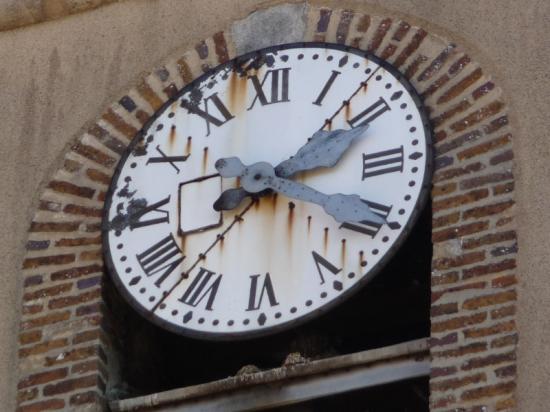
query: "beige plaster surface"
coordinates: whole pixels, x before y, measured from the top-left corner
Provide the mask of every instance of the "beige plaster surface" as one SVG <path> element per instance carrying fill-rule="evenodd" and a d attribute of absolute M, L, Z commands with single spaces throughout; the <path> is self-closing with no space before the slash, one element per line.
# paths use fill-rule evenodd
<path fill-rule="evenodd" d="M 118 98 L 136 81 L 140 74 L 152 69 L 169 55 L 192 46 L 199 40 L 229 26 L 232 20 L 243 18 L 255 9 L 281 1 L 235 0 L 133 0 L 108 5 L 64 18 L 0 33 L 0 177 L 0 207 L 4 219 L 0 234 L 0 404 L 3 410 L 13 410 L 15 390 L 16 329 L 21 291 L 19 271 L 27 230 L 41 185 L 58 166 L 57 159 L 86 123 L 96 118 L 107 105 Z M 517 167 L 517 189 L 520 254 L 519 271 L 520 284 L 519 411 L 546 411 L 547 383 L 550 379 L 550 285 L 547 272 L 550 262 L 546 244 L 550 227 L 547 211 L 550 207 L 550 146 L 547 142 L 549 81 L 550 47 L 545 30 L 550 24 L 550 3 L 546 0 L 482 0 L 394 0 L 311 1 L 337 8 L 350 7 L 372 13 L 402 17 L 411 23 L 418 24 L 459 44 L 471 54 L 503 89 L 511 111 Z"/>

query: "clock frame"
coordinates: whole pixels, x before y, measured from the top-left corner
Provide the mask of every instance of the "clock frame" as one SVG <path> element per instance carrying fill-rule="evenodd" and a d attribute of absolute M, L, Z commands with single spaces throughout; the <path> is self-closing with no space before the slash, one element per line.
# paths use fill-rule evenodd
<path fill-rule="evenodd" d="M 201 76 L 185 87 L 172 99 L 159 109 L 129 146 L 116 169 L 105 203 L 104 226 L 104 247 L 107 266 L 118 288 L 134 309 L 155 323 L 167 329 L 184 335 L 203 338 L 225 340 L 239 338 L 249 338 L 276 332 L 297 325 L 330 309 L 358 290 L 374 277 L 392 256 L 405 239 L 427 199 L 432 169 L 432 147 L 430 126 L 420 98 L 406 79 L 391 65 L 375 56 L 360 50 L 345 46 L 322 43 L 298 43 L 270 47 L 262 50 L 245 54 L 219 66 Z M 115 264 L 111 251 L 112 242 L 109 238 L 109 232 L 113 231 L 112 220 L 109 215 L 117 189 L 116 185 L 122 174 L 124 166 L 146 136 L 146 131 L 155 125 L 158 118 L 176 102 L 197 85 L 210 78 L 213 73 L 217 73 L 238 63 L 274 53 L 296 48 L 311 50 L 316 49 L 333 50 L 367 59 L 380 67 L 396 79 L 413 101 L 418 112 L 418 118 L 423 127 L 425 147 L 424 156 L 424 173 L 418 185 L 420 189 L 414 206 L 408 215 L 408 220 L 403 226 L 399 234 L 379 260 L 369 268 L 368 272 L 351 286 L 319 307 L 300 316 L 268 327 L 253 329 L 248 331 L 215 333 L 191 329 L 184 325 L 178 326 L 159 317 L 143 307 L 121 279 L 119 272 L 122 268 L 120 264 Z M 324 88 L 313 98 L 312 104 L 320 103 L 326 96 Z M 224 223 L 222 219 L 219 224 L 206 225 L 199 230 L 210 229 Z M 185 232 L 179 224 L 178 234 Z M 180 192 L 185 182 L 182 182 L 179 187 Z M 285 99 L 284 92 L 279 98 Z M 192 237 L 185 242 L 193 242 Z M 180 209 L 177 216 L 182 216 Z M 331 76 L 325 86 L 332 80 Z M 315 259 L 318 268 L 319 260 Z"/>

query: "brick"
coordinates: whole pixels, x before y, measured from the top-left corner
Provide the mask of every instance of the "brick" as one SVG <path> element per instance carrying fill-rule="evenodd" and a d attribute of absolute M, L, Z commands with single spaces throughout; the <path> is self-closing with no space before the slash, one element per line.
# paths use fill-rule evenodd
<path fill-rule="evenodd" d="M 506 216 L 508 217 L 505 217 L 498 219 L 495 225 L 497 226 L 495 227 L 501 227 L 507 225 L 512 222 L 513 222 L 514 218 L 510 216 Z"/>
<path fill-rule="evenodd" d="M 509 410 L 516 410 L 516 400 L 512 397 L 510 398 L 504 399 L 497 401 L 496 406 L 496 411 Z"/>
<path fill-rule="evenodd" d="M 470 344 L 461 346 L 457 348 L 450 349 L 441 351 L 432 351 L 431 355 L 435 358 L 453 358 L 460 357 L 471 354 L 483 352 L 487 350 L 487 342 L 477 342 Z"/>
<path fill-rule="evenodd" d="M 57 365 L 69 362 L 72 362 L 88 358 L 98 354 L 98 348 L 95 344 L 94 346 L 84 347 L 65 351 L 58 355 L 54 356 L 50 356 L 45 358 L 45 366 L 50 366 Z"/>
<path fill-rule="evenodd" d="M 463 70 L 471 61 L 470 57 L 466 55 L 464 55 L 449 67 L 448 73 L 452 76 L 455 76 Z"/>
<path fill-rule="evenodd" d="M 482 176 L 477 176 L 473 178 L 466 179 L 460 182 L 460 189 L 466 190 L 486 185 L 492 183 L 499 182 L 503 182 L 514 178 L 513 173 L 509 171 L 504 172 L 494 173 Z"/>
<path fill-rule="evenodd" d="M 506 150 L 492 157 L 489 162 L 491 165 L 495 165 L 513 160 L 514 158 L 513 151 L 511 150 Z"/>
<path fill-rule="evenodd" d="M 452 227 L 438 231 L 432 231 L 432 242 L 437 243 L 444 241 L 458 238 L 462 237 L 466 235 L 477 233 L 489 229 L 489 221 L 484 221 L 482 222 L 476 222 L 459 226 Z"/>
<path fill-rule="evenodd" d="M 185 85 L 191 82 L 194 78 L 194 76 L 190 68 L 185 59 L 185 58 L 181 57 L 183 58 L 178 59 L 176 63 L 176 65 L 179 74 Z"/>
<path fill-rule="evenodd" d="M 436 147 L 436 154 L 441 155 L 449 152 L 463 146 L 465 143 L 475 141 L 481 137 L 481 132 L 478 130 L 474 130 L 441 144 Z"/>
<path fill-rule="evenodd" d="M 431 281 L 431 285 L 434 286 L 443 285 L 457 282 L 459 279 L 459 273 L 456 271 L 451 271 L 453 272 L 448 272 L 443 274 L 437 275 L 432 275 Z"/>
<path fill-rule="evenodd" d="M 485 251 L 480 251 L 478 252 L 473 252 L 469 253 L 459 256 L 451 258 L 445 258 L 435 259 L 432 263 L 432 267 L 437 270 L 449 269 L 450 268 L 462 266 L 474 263 L 479 262 L 485 259 Z"/>
<path fill-rule="evenodd" d="M 107 377 L 107 372 L 101 364 L 100 359 L 93 359 L 95 360 L 90 360 L 76 364 L 71 367 L 71 374 L 75 374 L 80 375 L 92 372 L 98 372 L 102 374 L 102 376 Z"/>
<path fill-rule="evenodd" d="M 92 287 L 101 285 L 102 280 L 104 276 L 97 276 L 95 277 L 83 279 L 77 281 L 77 288 L 80 289 L 84 289 Z"/>
<path fill-rule="evenodd" d="M 484 322 L 487 318 L 487 313 L 484 312 L 466 316 L 460 316 L 443 321 L 437 322 L 432 322 L 431 327 L 432 333 L 436 333 L 463 328 L 467 326 L 478 324 Z"/>
<path fill-rule="evenodd" d="M 477 218 L 489 216 L 497 214 L 503 212 L 511 207 L 516 203 L 512 200 L 502 202 L 498 203 L 489 205 L 472 208 L 467 210 L 463 212 L 462 217 L 464 219 Z"/>
<path fill-rule="evenodd" d="M 47 315 L 21 322 L 21 327 L 20 325 L 21 330 L 26 330 L 50 324 L 57 323 L 64 321 L 69 319 L 70 315 L 70 311 L 64 311 L 62 312 L 55 312 L 47 314 Z"/>
<path fill-rule="evenodd" d="M 495 186 L 492 188 L 494 197 L 495 196 L 497 196 L 510 193 L 513 192 L 514 188 L 515 187 L 514 182 L 509 182 L 504 184 Z"/>
<path fill-rule="evenodd" d="M 55 296 L 70 291 L 72 288 L 72 284 L 68 283 L 64 284 L 41 289 L 32 292 L 28 292 L 23 295 L 23 301 L 30 301 L 46 297 Z"/>
<path fill-rule="evenodd" d="M 451 156 L 439 156 L 434 159 L 434 170 L 439 170 L 447 167 L 452 165 L 454 162 L 454 158 Z"/>
<path fill-rule="evenodd" d="M 43 390 L 43 394 L 46 396 L 49 396 L 71 392 L 75 390 L 83 388 L 87 388 L 95 386 L 103 386 L 99 377 L 97 374 L 96 374 L 86 376 L 72 379 L 70 379 L 53 384 L 46 385 Z"/>
<path fill-rule="evenodd" d="M 450 127 L 453 131 L 458 132 L 462 131 L 482 121 L 487 118 L 496 114 L 505 108 L 503 103 L 499 101 L 495 101 L 474 112 L 462 119 L 452 124 Z"/>
<path fill-rule="evenodd" d="M 80 393 L 71 396 L 69 400 L 70 405 L 77 406 L 75 405 L 96 404 L 100 404 L 102 400 L 100 396 L 97 392 L 91 391 Z"/>
<path fill-rule="evenodd" d="M 492 340 L 491 343 L 491 348 L 499 348 L 507 346 L 517 345 L 518 341 L 518 335 L 519 334 L 515 333 L 513 334 L 497 338 Z"/>
<path fill-rule="evenodd" d="M 101 248 L 96 250 L 92 250 L 86 251 L 81 252 L 80 256 L 80 260 L 85 261 L 101 260 L 103 255 Z"/>
<path fill-rule="evenodd" d="M 29 389 L 18 391 L 17 396 L 17 403 L 20 404 L 24 402 L 27 402 L 36 398 L 37 398 L 38 394 L 39 393 L 38 388 L 34 387 Z"/>
<path fill-rule="evenodd" d="M 461 396 L 462 400 L 466 401 L 484 398 L 487 397 L 491 397 L 499 395 L 506 394 L 513 392 L 516 386 L 514 380 L 509 382 L 501 383 L 495 385 L 491 385 L 477 388 L 464 391 Z"/>
<path fill-rule="evenodd" d="M 33 251 L 40 250 L 44 250 L 48 248 L 50 244 L 50 240 L 28 240 L 26 246 L 26 250 Z"/>
<path fill-rule="evenodd" d="M 222 31 L 213 34 L 213 39 L 215 47 L 215 52 L 217 56 L 218 63 L 224 63 L 230 60 L 228 51 L 227 46 L 226 40 Z"/>
<path fill-rule="evenodd" d="M 368 51 L 375 52 L 382 42 L 386 34 L 390 28 L 392 23 L 392 19 L 387 18 L 382 20 L 373 36 L 371 41 L 368 47 Z"/>
<path fill-rule="evenodd" d="M 513 274 L 511 275 L 507 275 L 496 278 L 491 281 L 491 284 L 493 288 L 502 288 L 511 286 L 517 284 L 517 277 Z"/>
<path fill-rule="evenodd" d="M 501 292 L 488 295 L 480 296 L 473 298 L 467 299 L 463 302 L 462 307 L 464 309 L 471 310 L 475 310 L 483 307 L 497 305 L 503 303 L 517 300 L 517 295 L 515 290 L 510 290 Z"/>
<path fill-rule="evenodd" d="M 496 377 L 501 378 L 511 377 L 516 375 L 516 365 L 509 365 L 507 366 L 495 369 L 495 373 Z"/>
<path fill-rule="evenodd" d="M 100 165 L 107 167 L 112 167 L 116 163 L 116 159 L 113 157 L 91 146 L 82 143 L 78 143 L 72 146 L 72 150 L 76 153 Z"/>
<path fill-rule="evenodd" d="M 497 257 L 513 254 L 517 253 L 518 250 L 517 243 L 514 244 L 509 246 L 501 246 L 494 248 L 490 252 L 492 256 Z"/>
<path fill-rule="evenodd" d="M 127 146 L 128 145 L 117 138 L 113 136 L 106 130 L 97 124 L 94 124 L 88 131 L 88 133 L 97 138 L 98 141 L 104 146 L 119 155 L 123 154 Z M 89 155 L 93 154 L 92 152 L 88 152 L 86 148 L 82 148 L 82 151 Z M 95 159 L 99 161 L 99 158 Z M 141 110 L 138 110 L 139 113 Z"/>
<path fill-rule="evenodd" d="M 446 103 L 463 94 L 465 90 L 481 78 L 482 74 L 482 69 L 478 68 L 472 72 L 472 73 L 465 77 L 447 91 L 437 100 L 437 104 Z"/>
<path fill-rule="evenodd" d="M 437 228 L 450 225 L 451 224 L 457 223 L 460 217 L 460 212 L 456 211 L 458 212 L 453 212 L 449 214 L 435 218 L 432 219 L 432 228 Z"/>
<path fill-rule="evenodd" d="M 455 343 L 458 341 L 458 333 L 454 332 L 441 337 L 430 337 L 428 341 L 430 348 L 430 349 Z"/>
<path fill-rule="evenodd" d="M 164 103 L 163 101 L 145 81 L 143 81 L 135 87 L 139 93 L 149 104 L 156 112 Z M 133 138 L 137 131 L 133 133 L 130 133 L 124 135 L 130 139 Z"/>
<path fill-rule="evenodd" d="M 451 375 L 457 372 L 457 370 L 456 366 L 450 366 L 448 367 L 431 367 L 430 374 L 430 379 L 432 380 L 438 377 L 447 376 Z"/>
<path fill-rule="evenodd" d="M 83 293 L 79 295 L 73 296 L 63 297 L 55 299 L 50 300 L 49 305 L 48 303 L 48 308 L 53 309 L 57 309 L 75 305 L 79 303 L 87 302 L 91 300 L 96 299 L 101 296 L 101 289 L 95 289 L 95 290 Z"/>
<path fill-rule="evenodd" d="M 474 90 L 472 93 L 472 97 L 476 100 L 482 97 L 487 94 L 494 89 L 494 83 L 490 81 L 488 81 Z"/>
<path fill-rule="evenodd" d="M 495 263 L 492 263 L 485 265 L 476 266 L 468 269 L 463 270 L 463 279 L 469 279 L 475 277 L 482 276 L 488 274 L 501 272 L 507 270 L 516 269 L 516 263 L 515 259 L 506 259 Z"/>
<path fill-rule="evenodd" d="M 474 328 L 468 329 L 463 331 L 465 338 L 479 338 L 497 334 L 505 332 L 510 332 L 516 330 L 515 322 L 512 320 L 510 321 L 501 323 L 488 327 L 478 328 Z"/>
<path fill-rule="evenodd" d="M 447 74 L 444 74 L 444 75 L 440 77 L 435 81 L 423 92 L 421 96 L 425 99 L 426 99 L 436 92 L 438 90 L 451 79 L 450 78 Z"/>
<path fill-rule="evenodd" d="M 50 277 L 52 281 L 62 280 L 66 280 L 80 277 L 94 273 L 102 273 L 103 269 L 103 266 L 98 264 L 89 265 L 63 270 L 57 271 L 52 273 Z"/>
<path fill-rule="evenodd" d="M 468 283 L 442 290 L 438 291 L 432 291 L 431 297 L 432 299 L 432 303 L 436 302 L 439 298 L 446 294 L 451 293 L 459 292 L 464 290 L 479 289 L 483 289 L 487 286 L 485 282 L 476 282 L 472 283 Z"/>
<path fill-rule="evenodd" d="M 427 35 L 427 32 L 422 29 L 418 29 L 412 38 L 410 42 L 403 50 L 393 63 L 395 67 L 399 67 L 403 65 L 412 54 L 417 50 L 424 39 Z"/>
<path fill-rule="evenodd" d="M 40 330 L 34 330 L 36 331 L 24 332 L 19 335 L 19 342 L 21 345 L 25 345 L 30 343 L 34 343 L 40 341 L 42 337 L 42 331 Z"/>
<path fill-rule="evenodd" d="M 430 382 L 430 391 L 438 391 L 442 392 L 456 389 L 465 386 L 482 382 L 486 382 L 487 380 L 485 373 L 479 373 L 473 375 L 465 376 L 460 378 L 456 378 L 448 379 L 436 382 Z"/>
<path fill-rule="evenodd" d="M 514 305 L 510 305 L 512 306 L 508 306 L 497 309 L 492 310 L 491 313 L 491 318 L 494 319 L 499 319 L 511 316 L 514 316 L 516 313 L 516 306 Z"/>
<path fill-rule="evenodd" d="M 456 156 L 461 160 L 469 159 L 486 153 L 492 151 L 497 148 L 499 148 L 508 144 L 511 142 L 511 136 L 512 135 L 508 134 L 495 139 L 490 141 L 476 146 L 460 152 Z"/>
<path fill-rule="evenodd" d="M 486 167 L 480 162 L 477 162 L 472 164 L 458 168 L 455 168 L 439 172 L 434 175 L 433 180 L 435 182 L 440 182 L 446 180 L 455 178 L 459 176 L 467 175 L 474 172 L 478 172 Z"/>
<path fill-rule="evenodd" d="M 138 130 L 133 126 L 129 124 L 119 115 L 110 108 L 101 116 L 105 121 L 110 124 L 118 131 L 127 138 L 131 139 L 137 134 Z"/>
<path fill-rule="evenodd" d="M 55 246 L 62 247 L 73 247 L 91 245 L 101 245 L 102 241 L 101 236 L 96 236 L 92 237 L 68 238 L 63 238 L 55 242 Z"/>
<path fill-rule="evenodd" d="M 457 186 L 456 182 L 449 182 L 451 183 L 446 183 L 439 185 L 434 185 L 432 189 L 432 197 L 448 195 L 456 190 Z"/>
<path fill-rule="evenodd" d="M 62 255 L 44 256 L 38 257 L 28 258 L 23 261 L 23 269 L 29 269 L 36 268 L 42 266 L 55 265 L 59 265 L 71 263 L 75 261 L 75 254 L 60 254 Z"/>
<path fill-rule="evenodd" d="M 449 303 L 437 305 L 433 305 L 430 309 L 430 314 L 431 318 L 444 315 L 457 313 L 458 311 L 458 305 L 455 301 L 454 303 Z"/>
<path fill-rule="evenodd" d="M 462 194 L 449 197 L 442 200 L 434 201 L 432 205 L 432 209 L 434 212 L 460 206 L 478 201 L 485 198 L 489 195 L 489 191 L 486 189 L 478 189 Z"/>
<path fill-rule="evenodd" d="M 43 275 L 38 274 L 40 275 L 34 275 L 26 277 L 23 284 L 25 288 L 39 285 L 43 283 Z"/>
<path fill-rule="evenodd" d="M 72 183 L 63 181 L 52 181 L 48 184 L 48 188 L 60 193 L 68 194 L 89 199 L 93 197 L 95 190 L 92 188 L 85 187 L 76 185 Z"/>
<path fill-rule="evenodd" d="M 488 366 L 494 365 L 502 363 L 515 361 L 516 359 L 515 350 L 510 352 L 503 353 L 497 354 L 491 354 L 483 357 L 479 357 L 470 359 L 462 364 L 461 369 L 464 370 L 469 370 L 482 368 Z"/>
<path fill-rule="evenodd" d="M 516 239 L 516 231 L 507 231 L 505 232 L 493 233 L 485 235 L 480 238 L 470 239 L 464 240 L 462 246 L 465 249 L 473 249 L 482 246 Z"/>
<path fill-rule="evenodd" d="M 72 232 L 78 230 L 79 226 L 80 226 L 80 222 L 32 222 L 29 231 L 32 232 Z"/>
<path fill-rule="evenodd" d="M 95 313 L 100 313 L 101 309 L 101 305 L 99 303 L 95 303 L 93 304 L 80 306 L 78 307 L 77 308 L 75 312 L 76 316 L 83 316 Z"/>
<path fill-rule="evenodd" d="M 22 358 L 27 357 L 31 355 L 41 354 L 47 352 L 51 350 L 60 348 L 68 345 L 68 341 L 65 337 L 61 339 L 56 339 L 49 341 L 37 344 L 32 346 L 19 349 L 19 357 Z"/>
<path fill-rule="evenodd" d="M 62 379 L 66 377 L 68 373 L 68 368 L 64 367 L 65 368 L 60 368 L 51 370 L 44 372 L 37 373 L 27 376 L 19 381 L 17 388 L 20 389 L 31 387 L 50 382 L 55 380 Z"/>
<path fill-rule="evenodd" d="M 55 212 L 57 212 L 61 210 L 61 203 L 57 202 L 50 201 L 44 200 L 40 200 L 38 208 L 40 210 Z"/>
<path fill-rule="evenodd" d="M 85 228 L 85 231 L 91 233 L 96 232 L 100 232 L 102 228 L 101 223 L 94 223 L 92 224 L 87 224 Z"/>
<path fill-rule="evenodd" d="M 19 406 L 15 412 L 39 412 L 49 410 L 57 410 L 65 408 L 65 401 L 62 399 L 49 399 L 22 406 Z"/>
<path fill-rule="evenodd" d="M 341 13 L 340 20 L 337 27 L 336 32 L 336 43 L 341 44 L 345 44 L 349 31 L 350 24 L 354 16 L 354 12 L 351 10 L 343 10 Z"/>
<path fill-rule="evenodd" d="M 34 304 L 30 305 L 23 305 L 22 308 L 22 314 L 24 315 L 35 314 L 41 312 L 43 308 L 43 305 L 41 304 Z"/>
<path fill-rule="evenodd" d="M 388 44 L 381 54 L 380 53 L 380 58 L 384 60 L 386 60 L 390 58 L 395 52 L 397 48 L 397 46 L 393 44 Z"/>
<path fill-rule="evenodd" d="M 509 124 L 508 118 L 505 114 L 489 122 L 489 124 L 483 126 L 482 129 L 485 134 L 491 134 L 501 129 Z"/>
<path fill-rule="evenodd" d="M 82 164 L 73 160 L 69 159 L 64 159 L 64 163 L 63 168 L 67 171 L 73 173 L 80 170 L 82 168 Z"/>
<path fill-rule="evenodd" d="M 422 82 L 428 80 L 434 76 L 441 68 L 451 55 L 455 53 L 456 45 L 450 44 L 438 55 L 422 73 L 418 76 L 417 81 Z"/>
<path fill-rule="evenodd" d="M 90 217 L 102 217 L 103 212 L 102 209 L 95 208 L 91 207 L 87 207 L 73 204 L 69 204 L 64 207 L 63 212 L 69 214 L 85 216 Z"/>
<path fill-rule="evenodd" d="M 126 95 L 120 99 L 118 103 L 125 109 L 129 112 L 131 112 L 135 110 L 137 106 L 133 99 Z"/>
<path fill-rule="evenodd" d="M 98 329 L 93 329 L 95 330 L 90 330 L 78 333 L 73 337 L 72 343 L 75 344 L 79 344 L 85 342 L 91 341 L 92 340 L 99 339 L 100 334 Z"/>
<path fill-rule="evenodd" d="M 405 77 L 410 80 L 415 75 L 419 68 L 421 64 L 427 61 L 427 57 L 419 54 L 414 59 L 408 66 L 405 71 Z"/>
<path fill-rule="evenodd" d="M 456 399 L 454 395 L 448 395 L 440 398 L 434 399 L 433 398 L 433 394 L 431 395 L 432 399 L 430 402 L 430 409 L 433 410 L 440 408 L 446 407 L 456 402 Z"/>

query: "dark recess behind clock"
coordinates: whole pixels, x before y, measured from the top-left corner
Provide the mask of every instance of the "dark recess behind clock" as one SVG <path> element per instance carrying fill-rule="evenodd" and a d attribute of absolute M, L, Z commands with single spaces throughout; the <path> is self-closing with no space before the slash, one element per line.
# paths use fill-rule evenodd
<path fill-rule="evenodd" d="M 184 337 L 165 331 L 143 318 L 130 308 L 107 278 L 105 299 L 112 317 L 109 328 L 114 338 L 115 353 L 119 367 L 118 381 L 109 385 L 108 395 L 110 399 L 137 396 L 211 381 L 235 375 L 240 368 L 246 365 L 254 365 L 261 369 L 281 367 L 289 353 L 298 352 L 306 358 L 317 359 L 365 350 L 423 337 L 429 335 L 430 276 L 432 247 L 431 240 L 431 205 L 427 204 L 408 238 L 382 271 L 367 285 L 349 299 L 320 317 L 284 332 L 257 339 L 231 342 L 202 341 Z"/>

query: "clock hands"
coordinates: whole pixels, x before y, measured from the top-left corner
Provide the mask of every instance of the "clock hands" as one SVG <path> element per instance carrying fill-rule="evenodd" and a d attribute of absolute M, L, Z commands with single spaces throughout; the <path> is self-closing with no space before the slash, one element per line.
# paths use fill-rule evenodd
<path fill-rule="evenodd" d="M 323 207 L 326 212 L 339 222 L 359 223 L 365 221 L 382 224 L 387 223 L 385 219 L 371 211 L 368 205 L 360 199 L 358 195 L 333 194 L 329 195 L 320 192 L 306 185 L 276 176 L 274 169 L 268 162 L 259 162 L 246 166 L 236 156 L 216 161 L 216 167 L 222 177 L 240 177 L 242 186 L 245 191 L 251 193 L 257 193 L 267 189 L 271 189 L 288 197 L 317 204 Z"/>
<path fill-rule="evenodd" d="M 367 125 L 347 130 L 340 129 L 328 132 L 320 130 L 313 134 L 306 144 L 299 149 L 295 155 L 277 165 L 274 170 L 276 176 L 283 178 L 288 178 L 299 172 L 325 167 L 332 167 L 337 164 L 347 150 L 356 138 L 362 136 L 369 126 Z M 233 209 L 239 205 L 241 201 L 252 193 L 257 193 L 246 189 L 243 184 L 243 187 L 230 189 L 225 190 L 216 201 L 213 206 L 216 211 Z M 236 163 L 228 164 L 224 166 L 225 171 L 228 175 L 223 177 L 234 177 L 241 176 L 239 167 L 243 167 L 239 160 L 240 166 Z M 234 168 L 234 174 L 230 173 Z"/>

